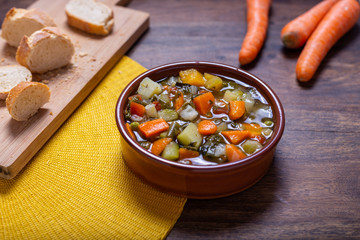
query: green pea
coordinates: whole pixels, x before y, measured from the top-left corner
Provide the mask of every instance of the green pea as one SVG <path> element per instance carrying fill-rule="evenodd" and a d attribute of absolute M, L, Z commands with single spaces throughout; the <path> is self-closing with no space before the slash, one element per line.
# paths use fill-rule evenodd
<path fill-rule="evenodd" d="M 132 122 L 130 125 L 131 129 L 135 131 L 139 128 L 137 127 L 141 124 L 138 122 Z"/>

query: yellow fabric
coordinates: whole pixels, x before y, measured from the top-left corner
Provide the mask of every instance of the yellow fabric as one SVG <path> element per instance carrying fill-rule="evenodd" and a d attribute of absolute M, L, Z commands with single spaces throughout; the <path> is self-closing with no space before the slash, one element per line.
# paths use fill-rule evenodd
<path fill-rule="evenodd" d="M 117 129 L 115 119 L 115 105 L 121 91 L 128 82 L 146 69 L 127 57 L 123 57 L 121 60 L 84 102 L 19 174 L 12 180 L 0 179 L 0 239 L 156 239 L 161 239 L 165 238 L 182 212 L 186 199 L 160 192 L 140 181 L 126 166 L 122 159 L 119 141 L 120 135 Z"/>

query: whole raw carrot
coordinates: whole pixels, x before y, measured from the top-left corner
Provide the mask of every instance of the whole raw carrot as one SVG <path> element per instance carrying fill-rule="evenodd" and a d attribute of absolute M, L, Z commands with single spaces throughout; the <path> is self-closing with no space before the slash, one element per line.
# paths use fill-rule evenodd
<path fill-rule="evenodd" d="M 334 44 L 347 32 L 354 26 L 358 19 L 360 14 L 360 3 L 356 0 L 341 0 L 333 6 L 327 14 L 326 14 L 310 37 L 301 53 L 296 66 L 296 76 L 298 80 L 303 82 L 308 81 L 312 78 L 323 59 Z"/>
<path fill-rule="evenodd" d="M 286 25 L 283 28 L 281 32 L 281 39 L 285 47 L 290 48 L 298 48 L 303 46 L 311 34 L 315 29 L 321 20 L 325 15 L 338 0 L 324 0 L 313 7 L 309 10 L 304 13 L 291 21 Z"/>
<path fill-rule="evenodd" d="M 268 24 L 268 14 L 271 3 L 271 0 L 247 0 L 247 32 L 243 41 L 241 49 L 239 53 L 239 61 L 241 65 L 247 64 L 253 61 L 256 57 L 263 45 L 266 35 Z"/>

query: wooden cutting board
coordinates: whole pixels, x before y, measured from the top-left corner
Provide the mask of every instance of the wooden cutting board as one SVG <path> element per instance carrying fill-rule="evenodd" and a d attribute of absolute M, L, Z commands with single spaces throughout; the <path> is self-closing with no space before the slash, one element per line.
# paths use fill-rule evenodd
<path fill-rule="evenodd" d="M 39 0 L 29 7 L 38 9 L 48 13 L 54 20 L 58 27 L 62 29 L 73 41 L 76 51 L 71 64 L 66 67 L 40 75 L 33 75 L 33 80 L 45 83 L 49 86 L 52 95 L 50 101 L 39 112 L 26 122 L 19 122 L 12 119 L 6 109 L 5 102 L 0 100 L 0 177 L 10 179 L 17 175 L 22 168 L 27 164 L 36 153 L 90 93 L 114 65 L 149 27 L 149 14 L 119 6 L 119 0 L 110 0 L 102 1 L 113 9 L 115 22 L 112 33 L 107 36 L 97 36 L 85 33 L 70 27 L 67 23 L 64 8 L 68 0 L 51 1 L 47 0 Z M 8 45 L 4 40 L 0 38 L 0 65 L 16 64 L 15 55 L 17 49 Z"/>

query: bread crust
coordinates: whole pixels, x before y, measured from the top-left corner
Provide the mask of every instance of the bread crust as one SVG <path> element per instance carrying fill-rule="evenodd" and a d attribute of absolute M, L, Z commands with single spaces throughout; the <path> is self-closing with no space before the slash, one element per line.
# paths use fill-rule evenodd
<path fill-rule="evenodd" d="M 100 2 L 97 3 L 102 4 L 108 8 L 110 12 L 110 14 L 107 20 L 104 24 L 95 24 L 84 20 L 78 17 L 70 12 L 65 8 L 65 12 L 67 16 L 67 20 L 69 25 L 76 28 L 86 32 L 89 33 L 99 35 L 108 35 L 112 30 L 114 23 L 114 17 L 112 9 L 106 5 Z"/>
<path fill-rule="evenodd" d="M 42 83 L 38 82 L 22 82 L 18 84 L 13 88 L 12 88 L 8 95 L 6 99 L 6 106 L 9 112 L 12 117 L 13 118 L 18 121 L 24 121 L 28 119 L 22 119 L 17 117 L 17 115 L 14 111 L 13 107 L 15 102 L 16 102 L 18 96 L 27 88 L 34 86 L 39 86 L 43 88 L 48 96 L 48 101 L 49 99 L 51 94 L 48 86 Z"/>

